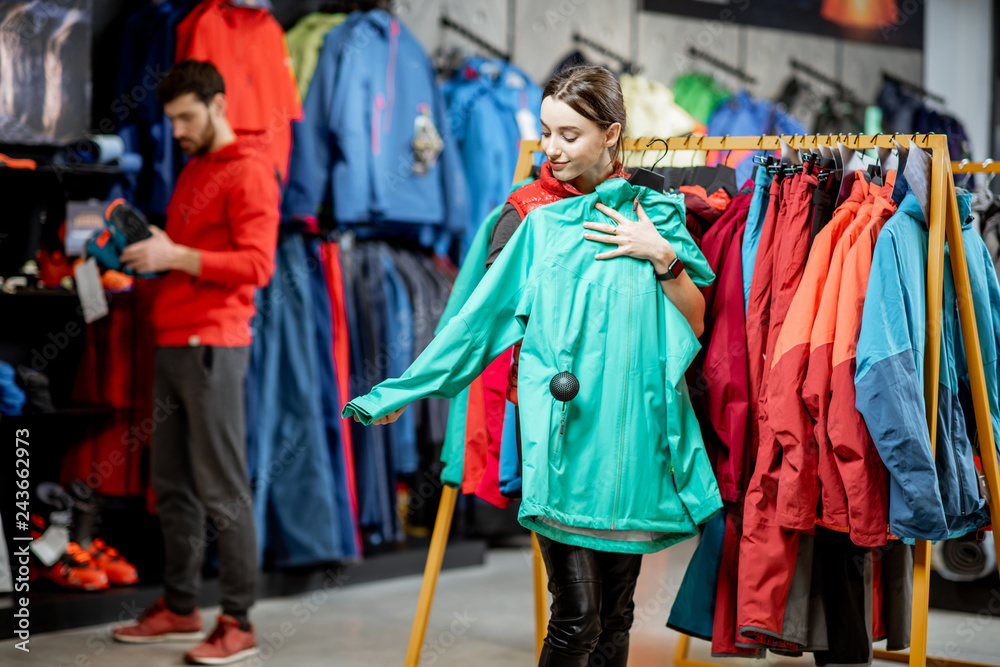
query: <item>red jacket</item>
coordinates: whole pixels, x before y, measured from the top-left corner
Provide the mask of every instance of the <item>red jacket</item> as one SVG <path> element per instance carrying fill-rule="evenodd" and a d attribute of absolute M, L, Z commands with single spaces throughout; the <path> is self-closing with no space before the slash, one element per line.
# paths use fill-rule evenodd
<path fill-rule="evenodd" d="M 227 102 L 227 118 L 236 133 L 256 142 L 256 149 L 268 156 L 284 179 L 287 175 L 291 146 L 291 121 L 302 119 L 302 108 L 283 30 L 268 10 L 238 8 L 223 0 L 206 0 L 188 15 L 177 27 L 177 62 L 189 58 L 211 62 L 220 72 L 225 83 Z"/>
<path fill-rule="evenodd" d="M 247 346 L 251 341 L 249 322 L 255 311 L 254 289 L 268 283 L 273 272 L 279 221 L 279 186 L 272 168 L 241 140 L 212 153 L 192 159 L 182 170 L 167 210 L 166 233 L 175 243 L 201 250 L 201 273 L 197 278 L 180 271 L 172 271 L 157 281 L 152 318 L 157 346 L 210 345 L 228 347 Z"/>
<path fill-rule="evenodd" d="M 772 182 L 769 192 L 769 203 L 762 226 L 746 310 L 749 396 L 749 441 L 751 445 L 745 475 L 753 475 L 757 454 L 756 448 L 759 441 L 759 399 L 762 387 L 770 321 L 773 271 L 774 267 L 775 233 L 782 211 L 786 206 L 791 178 L 785 178 L 779 182 L 776 178 Z M 744 477 L 740 487 L 746 490 L 749 479 Z"/>

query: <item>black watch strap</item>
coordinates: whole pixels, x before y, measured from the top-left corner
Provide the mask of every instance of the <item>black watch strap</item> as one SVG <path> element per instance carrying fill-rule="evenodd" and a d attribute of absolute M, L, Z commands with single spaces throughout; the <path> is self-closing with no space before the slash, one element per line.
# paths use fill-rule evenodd
<path fill-rule="evenodd" d="M 683 262 L 681 261 L 679 257 L 675 257 L 675 258 L 668 267 L 666 272 L 654 274 L 658 281 L 671 280 L 677 278 L 685 269 Z"/>

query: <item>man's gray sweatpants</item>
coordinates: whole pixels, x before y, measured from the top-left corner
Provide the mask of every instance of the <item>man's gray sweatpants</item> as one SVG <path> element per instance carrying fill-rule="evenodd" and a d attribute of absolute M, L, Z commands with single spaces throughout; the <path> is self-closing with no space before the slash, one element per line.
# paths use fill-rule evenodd
<path fill-rule="evenodd" d="M 155 354 L 154 403 L 168 408 L 166 419 L 156 424 L 152 439 L 151 476 L 165 547 L 165 597 L 169 608 L 182 611 L 197 606 L 201 567 L 207 541 L 217 541 L 223 613 L 239 617 L 245 615 L 255 599 L 257 549 L 252 497 L 247 475 L 244 394 L 243 384 L 249 360 L 249 347 L 198 347 L 157 347 Z M 205 517 L 212 520 L 213 530 L 206 534 Z"/>

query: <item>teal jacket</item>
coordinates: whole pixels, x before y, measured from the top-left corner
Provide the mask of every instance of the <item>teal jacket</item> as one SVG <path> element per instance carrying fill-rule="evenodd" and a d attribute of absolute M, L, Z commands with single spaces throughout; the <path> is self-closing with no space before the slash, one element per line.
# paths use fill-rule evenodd
<path fill-rule="evenodd" d="M 426 395 L 454 397 L 487 367 L 495 357 L 522 339 L 518 388 L 521 417 L 523 494 L 518 517 L 523 526 L 561 542 L 612 552 L 645 553 L 657 551 L 696 534 L 696 528 L 721 508 L 721 500 L 683 377 L 700 344 L 683 316 L 661 291 L 649 262 L 623 257 L 598 262 L 593 255 L 608 249 L 604 244 L 584 239 L 583 221 L 608 221 L 595 207 L 597 200 L 630 217 L 636 195 L 662 235 L 670 241 L 697 285 L 709 284 L 715 276 L 685 228 L 683 198 L 631 186 L 625 179 L 609 179 L 592 193 L 543 206 L 529 213 L 458 314 L 452 318 L 402 377 L 385 381 L 345 406 L 344 417 L 356 415 L 366 424 Z M 579 378 L 579 394 L 564 406 L 548 391 L 551 378 L 564 370 Z"/>

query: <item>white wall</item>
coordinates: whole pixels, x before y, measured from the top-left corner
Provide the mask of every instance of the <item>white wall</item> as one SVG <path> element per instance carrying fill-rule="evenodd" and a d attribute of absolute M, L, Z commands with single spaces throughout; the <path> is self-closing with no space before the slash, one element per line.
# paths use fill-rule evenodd
<path fill-rule="evenodd" d="M 989 0 L 927 0 L 925 14 L 924 85 L 928 90 L 944 97 L 947 103 L 947 111 L 962 122 L 970 139 L 973 160 L 979 160 L 997 156 L 989 154 L 992 129 L 990 122 L 992 104 L 993 50 L 993 3 Z"/>
<path fill-rule="evenodd" d="M 607 48 L 638 60 L 647 76 L 668 84 L 692 66 L 685 53 L 691 43 L 721 59 L 742 67 L 759 79 L 750 92 L 762 97 L 774 98 L 791 72 L 788 59 L 794 56 L 847 85 L 863 99 L 873 101 L 881 85 L 883 69 L 914 82 L 923 81 L 925 60 L 920 51 L 736 24 L 727 21 L 722 7 L 719 20 L 710 21 L 637 10 L 639 0 L 396 0 L 398 14 L 431 53 L 440 46 L 469 45 L 463 37 L 440 28 L 438 20 L 442 10 L 495 44 L 512 52 L 514 63 L 543 85 L 557 63 L 572 49 L 571 36 L 575 30 L 604 44 Z M 989 0 L 904 0 L 912 3 L 927 2 L 928 44 L 946 40 L 952 50 L 955 43 L 968 44 L 969 28 L 958 20 L 974 23 L 978 32 L 989 34 L 992 24 L 973 8 L 990 5 Z M 983 98 L 970 118 L 989 117 L 988 78 L 983 74 L 955 77 L 955 58 L 950 55 L 938 69 L 949 84 L 963 89 L 977 86 Z M 962 60 L 973 72 L 989 65 L 991 49 L 986 50 L 977 35 L 974 52 L 982 55 Z M 964 95 L 951 95 L 932 81 L 926 85 L 946 95 L 956 114 L 966 121 Z M 985 150 L 984 127 L 973 138 L 978 150 Z M 943 30 L 936 14 L 945 13 L 954 29 Z M 737 90 L 741 83 L 721 74 L 723 84 Z M 581 47 L 597 63 L 608 64 L 600 55 Z M 829 89 L 816 83 L 813 88 L 822 95 Z M 969 5 L 956 12 L 952 6 Z M 692 65 L 710 71 L 706 65 Z M 811 125 L 812 117 L 802 119 Z"/>

